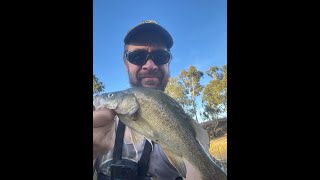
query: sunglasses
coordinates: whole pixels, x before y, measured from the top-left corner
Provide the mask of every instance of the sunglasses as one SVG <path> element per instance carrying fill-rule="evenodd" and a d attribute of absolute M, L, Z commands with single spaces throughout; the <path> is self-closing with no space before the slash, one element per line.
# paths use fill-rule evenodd
<path fill-rule="evenodd" d="M 135 51 L 128 51 L 125 53 L 125 57 L 130 63 L 141 66 L 143 65 L 151 58 L 156 65 L 161 65 L 165 64 L 169 62 L 171 58 L 171 54 L 169 51 L 161 50 L 160 50 L 149 52 L 145 50 L 137 50 Z"/>

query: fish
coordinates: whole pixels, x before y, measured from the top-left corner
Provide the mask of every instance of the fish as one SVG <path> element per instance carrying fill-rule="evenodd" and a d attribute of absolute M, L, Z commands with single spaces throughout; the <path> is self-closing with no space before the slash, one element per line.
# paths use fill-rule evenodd
<path fill-rule="evenodd" d="M 227 173 L 220 168 L 213 160 L 209 152 L 209 147 L 210 143 L 208 134 L 204 128 L 185 112 L 178 102 L 162 91 L 156 89 L 140 87 L 131 87 L 124 90 L 105 93 L 94 96 L 93 100 L 93 104 L 96 109 L 104 107 L 114 110 L 121 121 L 127 126 L 135 131 L 131 131 L 133 141 L 137 141 L 139 135 L 144 137 L 149 140 L 159 144 L 165 153 L 171 163 L 184 178 L 186 178 L 186 166 L 183 160 L 184 159 L 188 160 L 194 167 L 198 169 L 203 180 L 227 180 Z"/>

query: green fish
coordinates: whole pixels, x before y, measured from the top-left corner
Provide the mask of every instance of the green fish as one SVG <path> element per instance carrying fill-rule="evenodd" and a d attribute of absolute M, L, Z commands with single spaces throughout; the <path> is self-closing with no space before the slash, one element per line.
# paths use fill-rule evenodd
<path fill-rule="evenodd" d="M 147 138 L 160 145 L 163 150 L 172 164 L 183 177 L 186 178 L 186 167 L 183 160 L 184 158 L 189 161 L 192 165 L 200 171 L 203 180 L 227 180 L 227 175 L 212 159 L 208 151 L 210 142 L 208 134 L 205 129 L 187 114 L 185 112 L 181 106 L 172 98 L 163 92 L 155 89 L 139 87 L 133 87 L 125 90 L 101 94 L 94 97 L 93 104 L 95 108 L 105 107 L 114 110 L 117 114 L 119 118 L 124 124 L 132 129 L 133 143 L 142 135 Z M 135 131 L 139 133 L 134 133 Z"/>

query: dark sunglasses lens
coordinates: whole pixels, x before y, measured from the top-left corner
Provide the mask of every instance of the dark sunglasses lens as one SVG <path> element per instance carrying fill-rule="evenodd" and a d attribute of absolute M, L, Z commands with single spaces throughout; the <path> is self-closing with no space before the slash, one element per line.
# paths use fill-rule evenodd
<path fill-rule="evenodd" d="M 152 55 L 154 59 L 152 60 L 156 63 L 154 64 L 161 65 L 165 64 L 169 62 L 171 57 L 170 53 L 166 51 L 156 51 L 152 52 Z"/>
<path fill-rule="evenodd" d="M 134 52 L 130 52 L 128 55 L 128 59 L 130 63 L 138 65 L 142 65 L 145 64 L 146 60 L 147 52 L 145 51 L 132 51 Z"/>

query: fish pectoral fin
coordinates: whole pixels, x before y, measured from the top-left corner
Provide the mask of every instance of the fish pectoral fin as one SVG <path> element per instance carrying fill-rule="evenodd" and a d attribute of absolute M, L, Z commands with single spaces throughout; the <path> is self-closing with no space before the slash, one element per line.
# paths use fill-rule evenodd
<path fill-rule="evenodd" d="M 168 159 L 170 162 L 185 179 L 186 177 L 186 167 L 182 156 L 179 156 L 173 153 L 169 150 L 165 148 L 162 148 L 164 152 L 168 158 Z"/>
<path fill-rule="evenodd" d="M 136 154 L 138 154 L 138 149 L 140 149 L 143 144 L 145 139 L 151 144 L 152 144 L 152 140 L 140 134 L 132 129 L 130 129 L 131 131 L 131 137 L 133 144 Z M 151 151 L 153 151 L 153 146 L 151 146 Z"/>
<path fill-rule="evenodd" d="M 127 126 L 134 130 L 132 135 L 133 141 L 133 142 L 138 139 L 140 139 L 140 135 L 144 137 L 150 142 L 155 139 L 155 135 L 157 135 L 158 134 L 154 133 L 153 129 L 149 124 L 149 123 L 142 118 L 138 119 L 135 119 L 135 118 L 131 116 L 119 115 L 119 119 Z M 137 140 L 136 143 L 138 142 Z"/>
<path fill-rule="evenodd" d="M 195 132 L 195 137 L 206 152 L 209 153 L 209 148 L 210 144 L 208 132 L 199 124 L 196 122 L 197 121 L 191 120 L 193 128 L 194 128 Z"/>
<path fill-rule="evenodd" d="M 131 131 L 131 136 L 133 144 L 136 154 L 138 154 L 138 149 L 140 149 L 144 141 L 144 136 L 138 133 L 132 129 L 130 129 Z"/>
<path fill-rule="evenodd" d="M 148 122 L 144 120 L 140 119 L 135 121 L 134 122 L 141 128 L 140 131 L 141 129 L 141 134 L 142 134 L 146 137 L 152 139 L 155 137 L 154 132 L 152 126 L 150 126 Z"/>
<path fill-rule="evenodd" d="M 139 105 L 136 100 L 135 96 L 131 94 L 127 94 L 123 99 L 121 103 L 116 107 L 115 111 L 119 114 L 129 115 L 132 116 L 132 115 L 134 116 L 137 111 L 139 107 Z"/>

